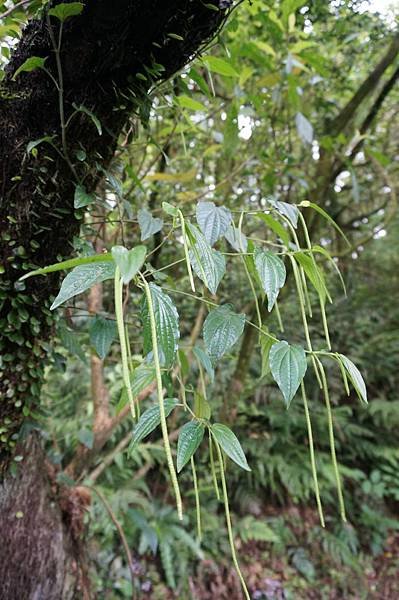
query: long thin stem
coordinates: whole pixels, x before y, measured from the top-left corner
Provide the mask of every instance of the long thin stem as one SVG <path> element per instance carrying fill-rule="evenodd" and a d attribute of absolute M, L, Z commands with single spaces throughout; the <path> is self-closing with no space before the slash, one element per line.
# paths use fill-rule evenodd
<path fill-rule="evenodd" d="M 121 351 L 122 368 L 122 372 L 124 384 L 128 398 L 132 416 L 135 421 L 136 417 L 136 413 L 134 399 L 131 387 L 130 378 L 130 373 L 128 356 L 123 315 L 123 299 L 122 294 L 123 286 L 123 282 L 120 276 L 120 272 L 119 267 L 116 266 L 114 284 L 114 291 L 115 311 L 118 331 Z"/>
<path fill-rule="evenodd" d="M 58 98 L 60 122 L 62 147 L 63 149 L 64 158 L 71 170 L 76 180 L 78 181 L 77 173 L 70 159 L 67 143 L 66 134 L 66 128 L 64 104 L 64 90 L 63 73 L 61 59 L 61 49 L 62 41 L 63 23 L 60 24 L 58 43 L 56 42 L 49 15 L 47 13 L 47 24 L 52 45 L 54 50 L 55 56 L 58 80 Z"/>
<path fill-rule="evenodd" d="M 227 527 L 230 546 L 233 561 L 236 571 L 241 583 L 246 600 L 251 600 L 248 590 L 239 565 L 236 553 L 234 542 L 230 512 L 228 500 L 226 481 L 224 471 L 223 459 L 219 445 L 217 441 L 215 440 L 216 447 L 220 466 L 221 480 L 224 499 L 225 514 Z"/>
<path fill-rule="evenodd" d="M 301 385 L 302 396 L 304 405 L 308 434 L 309 448 L 311 465 L 313 478 L 315 495 L 317 504 L 320 521 L 323 528 L 325 527 L 325 523 L 321 501 L 318 481 L 317 472 L 314 449 L 313 435 L 311 422 L 308 404 L 307 400 L 305 386 L 302 380 Z"/>
<path fill-rule="evenodd" d="M 213 452 L 213 443 L 210 431 L 209 429 L 209 444 L 210 462 L 212 478 L 217 500 L 220 501 L 220 493 L 217 478 L 214 459 Z"/>
<path fill-rule="evenodd" d="M 327 381 L 324 368 L 320 360 L 316 358 L 316 359 L 319 364 L 323 385 L 325 401 L 327 413 L 329 436 L 331 457 L 336 481 L 341 517 L 344 522 L 347 521 L 344 501 L 341 482 L 341 477 L 340 477 L 338 464 L 336 456 L 334 433 L 333 423 L 333 419 Z"/>
<path fill-rule="evenodd" d="M 202 540 L 202 536 L 201 515 L 201 511 L 199 493 L 198 483 L 196 471 L 194 458 L 191 456 L 191 464 L 193 480 L 195 497 L 196 507 L 197 529 L 197 534 L 199 542 L 203 541 Z"/>
<path fill-rule="evenodd" d="M 161 426 L 166 457 L 172 484 L 174 490 L 178 515 L 179 519 L 183 520 L 183 514 L 182 501 L 176 473 L 173 461 L 168 432 L 165 411 L 162 378 L 159 356 L 158 343 L 155 317 L 150 287 L 145 278 L 140 274 L 143 284 L 146 296 L 150 321 L 154 363 L 155 365 L 157 388 L 157 392 L 160 412 Z"/>

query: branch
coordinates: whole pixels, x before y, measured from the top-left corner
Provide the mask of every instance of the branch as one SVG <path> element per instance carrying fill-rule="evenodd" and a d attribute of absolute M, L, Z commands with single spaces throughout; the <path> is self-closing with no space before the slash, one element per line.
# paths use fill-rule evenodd
<path fill-rule="evenodd" d="M 374 90 L 385 71 L 395 60 L 399 52 L 399 32 L 394 37 L 386 53 L 370 74 L 360 86 L 354 95 L 334 120 L 330 128 L 330 133 L 335 136 L 342 132 L 353 118 L 360 105 L 370 93 Z"/>

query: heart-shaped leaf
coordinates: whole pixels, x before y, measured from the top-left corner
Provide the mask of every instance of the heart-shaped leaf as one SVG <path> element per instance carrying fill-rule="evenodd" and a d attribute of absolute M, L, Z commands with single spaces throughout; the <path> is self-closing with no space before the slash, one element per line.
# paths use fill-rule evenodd
<path fill-rule="evenodd" d="M 141 232 L 141 242 L 149 238 L 153 235 L 161 230 L 163 226 L 163 220 L 160 218 L 154 218 L 148 210 L 144 209 L 140 209 L 138 212 L 138 220 Z"/>
<path fill-rule="evenodd" d="M 94 347 L 98 355 L 102 359 L 104 359 L 108 353 L 117 333 L 117 327 L 115 321 L 96 315 L 92 320 L 89 330 L 90 342 Z"/>
<path fill-rule="evenodd" d="M 231 212 L 226 207 L 218 207 L 212 202 L 201 201 L 197 205 L 196 214 L 197 222 L 208 243 L 213 246 L 217 240 L 225 234 L 232 220 Z"/>
<path fill-rule="evenodd" d="M 95 201 L 95 196 L 87 192 L 85 187 L 81 185 L 77 185 L 75 188 L 74 199 L 74 208 L 77 209 L 87 206 L 91 204 Z"/>
<path fill-rule="evenodd" d="M 295 345 L 290 345 L 285 341 L 281 341 L 272 345 L 269 356 L 271 372 L 284 397 L 285 403 L 288 408 L 300 384 L 303 379 L 307 369 L 307 364 L 305 351 L 302 347 Z"/>
<path fill-rule="evenodd" d="M 197 450 L 203 438 L 205 429 L 203 424 L 195 420 L 185 424 L 181 429 L 178 440 L 177 451 L 177 471 L 180 472 Z"/>
<path fill-rule="evenodd" d="M 219 444 L 227 456 L 228 456 L 240 467 L 247 471 L 251 471 L 245 455 L 240 443 L 235 434 L 226 426 L 220 423 L 216 423 L 211 426 L 212 433 Z"/>
<path fill-rule="evenodd" d="M 254 254 L 254 262 L 263 288 L 267 295 L 268 301 L 268 311 L 271 311 L 277 299 L 280 289 L 284 286 L 286 278 L 286 270 L 283 261 L 273 253 L 269 251 L 261 250 L 257 248 Z"/>
<path fill-rule="evenodd" d="M 84 7 L 83 3 L 77 2 L 72 2 L 70 3 L 63 3 L 59 4 L 53 8 L 51 8 L 48 12 L 49 15 L 56 17 L 59 21 L 64 22 L 69 18 L 73 16 L 79 15 L 82 11 Z"/>
<path fill-rule="evenodd" d="M 195 273 L 201 279 L 212 294 L 216 293 L 219 284 L 225 273 L 226 267 L 226 262 L 224 256 L 219 252 L 211 248 L 204 236 L 197 227 L 187 223 L 187 227 L 194 242 L 189 253 L 190 262 Z"/>
<path fill-rule="evenodd" d="M 145 246 L 137 246 L 129 251 L 124 246 L 114 246 L 112 249 L 112 255 L 116 264 L 119 268 L 124 285 L 125 284 L 129 283 L 137 273 L 144 263 L 147 251 Z"/>
<path fill-rule="evenodd" d="M 205 345 L 212 360 L 214 361 L 222 357 L 237 341 L 243 332 L 245 323 L 245 315 L 234 313 L 231 308 L 231 305 L 223 305 L 211 311 L 208 315 L 204 323 L 203 330 Z"/>

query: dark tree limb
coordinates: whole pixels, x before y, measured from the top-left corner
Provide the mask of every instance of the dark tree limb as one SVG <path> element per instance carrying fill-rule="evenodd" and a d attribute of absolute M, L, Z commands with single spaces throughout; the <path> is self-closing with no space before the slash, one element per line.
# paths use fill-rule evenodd
<path fill-rule="evenodd" d="M 0 254 L 4 272 L 0 281 L 0 425 L 1 431 L 0 444 L 6 451 L 14 445 L 21 422 L 38 400 L 47 348 L 45 344 L 53 325 L 53 317 L 48 310 L 49 299 L 58 287 L 58 277 L 34 278 L 24 285 L 18 282 L 19 277 L 34 266 L 50 264 L 69 255 L 72 250 L 72 239 L 79 232 L 80 217 L 73 208 L 74 187 L 81 183 L 89 193 L 94 190 L 113 156 L 119 134 L 132 113 L 143 119 L 149 110 L 148 92 L 156 83 L 169 77 L 189 61 L 218 30 L 225 20 L 228 10 L 212 10 L 200 0 L 85 0 L 83 14 L 65 21 L 59 57 L 53 48 L 59 34 L 59 20 L 43 17 L 29 22 L 7 68 L 7 74 L 0 90 Z M 41 69 L 13 76 L 18 68 L 31 56 L 46 58 L 45 68 L 60 85 L 60 66 L 63 82 L 61 95 L 48 73 Z M 101 123 L 102 136 L 97 131 L 89 114 L 75 109 L 81 106 L 93 113 Z M 37 146 L 35 154 L 26 152 L 28 143 L 46 137 L 47 141 Z M 82 162 L 76 161 L 76 152 L 85 151 L 86 159 Z M 60 119 L 60 107 L 66 115 Z M 63 133 L 61 121 L 67 125 Z"/>

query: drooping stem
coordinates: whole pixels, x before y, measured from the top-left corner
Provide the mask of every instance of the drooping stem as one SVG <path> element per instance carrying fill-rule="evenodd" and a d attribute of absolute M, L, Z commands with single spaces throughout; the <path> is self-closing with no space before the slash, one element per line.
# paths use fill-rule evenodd
<path fill-rule="evenodd" d="M 223 459 L 221 451 L 218 443 L 215 439 L 215 441 L 220 467 L 221 479 L 224 501 L 225 514 L 227 527 L 230 546 L 233 561 L 236 571 L 241 583 L 246 600 L 251 600 L 248 590 L 239 565 L 235 549 L 229 505 L 228 498 L 226 482 L 224 471 Z"/>
<path fill-rule="evenodd" d="M 140 274 L 143 284 L 146 296 L 150 321 L 151 334 L 157 386 L 157 391 L 160 413 L 162 435 L 163 437 L 165 452 L 173 489 L 175 494 L 177 510 L 179 519 L 183 520 L 183 514 L 182 501 L 178 482 L 176 472 L 173 461 L 168 432 L 165 411 L 162 378 L 159 356 L 158 343 L 155 317 L 150 287 L 145 278 Z"/>
<path fill-rule="evenodd" d="M 199 493 L 198 483 L 196 471 L 194 458 L 191 456 L 191 464 L 193 480 L 195 497 L 196 507 L 197 529 L 197 534 L 199 542 L 203 541 L 202 540 L 202 536 L 201 515 L 201 511 Z"/>
<path fill-rule="evenodd" d="M 325 523 L 321 501 L 318 481 L 315 457 L 312 427 L 311 422 L 308 404 L 305 387 L 302 380 L 301 387 L 302 395 L 304 406 L 306 420 L 308 433 L 309 449 L 312 473 L 316 500 L 320 521 L 323 528 L 325 527 Z"/>
<path fill-rule="evenodd" d="M 322 380 L 327 413 L 329 436 L 331 457 L 336 481 L 338 498 L 339 502 L 341 518 L 345 522 L 347 521 L 344 501 L 341 482 L 341 477 L 340 477 L 338 464 L 336 456 L 334 433 L 333 423 L 333 419 L 327 381 L 324 368 L 320 360 L 316 358 L 316 359 L 319 364 Z"/>
<path fill-rule="evenodd" d="M 118 266 L 116 266 L 114 284 L 114 293 L 115 311 L 118 331 L 121 351 L 122 368 L 122 372 L 124 384 L 128 398 L 132 416 L 135 421 L 136 417 L 136 413 L 134 399 L 131 387 L 130 378 L 130 373 L 128 356 L 123 315 L 123 299 L 122 294 L 123 286 L 123 282 L 120 276 L 120 271 Z"/>

